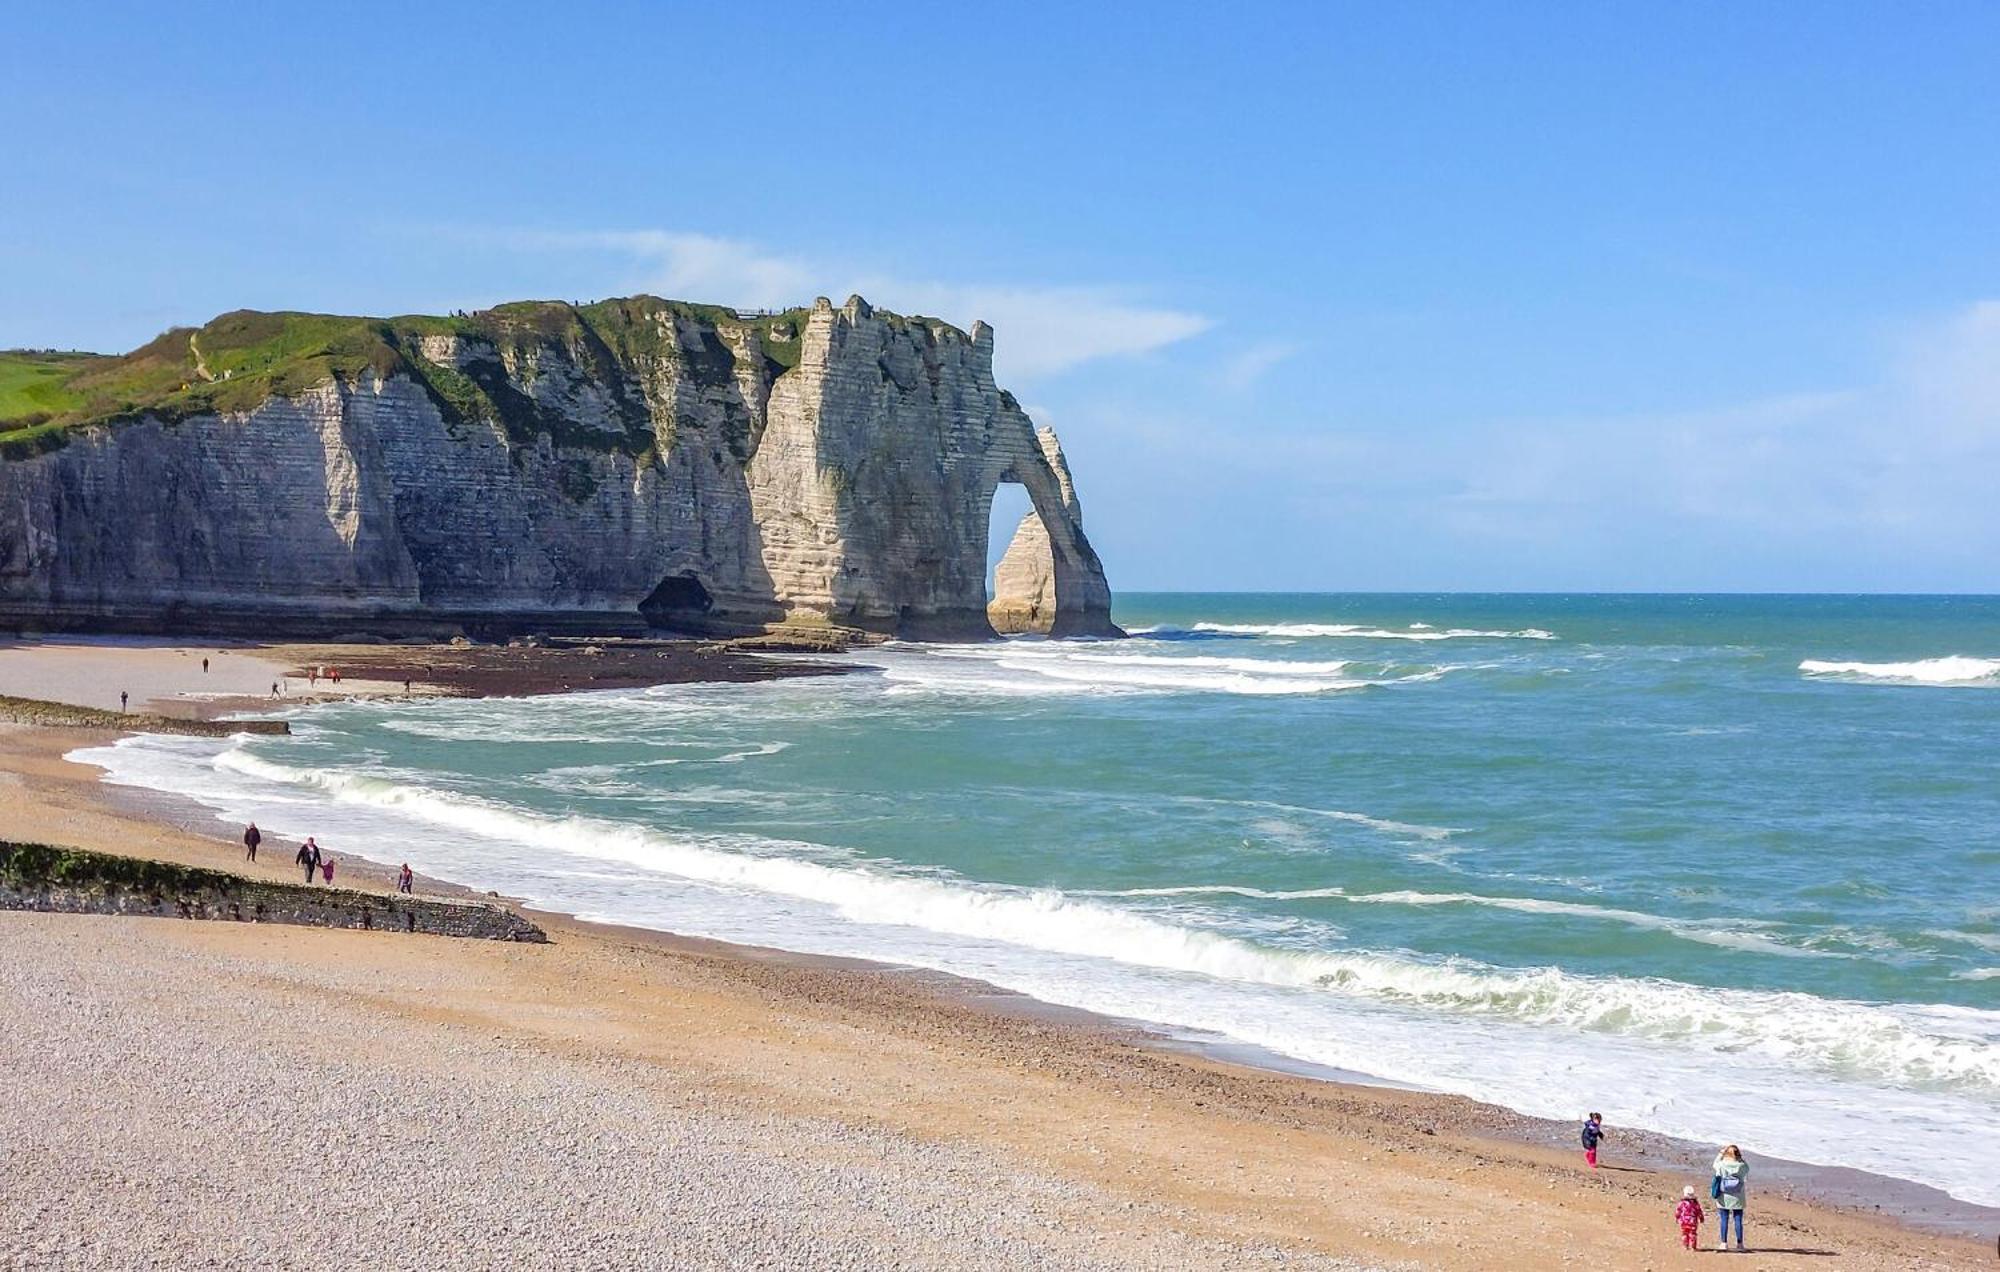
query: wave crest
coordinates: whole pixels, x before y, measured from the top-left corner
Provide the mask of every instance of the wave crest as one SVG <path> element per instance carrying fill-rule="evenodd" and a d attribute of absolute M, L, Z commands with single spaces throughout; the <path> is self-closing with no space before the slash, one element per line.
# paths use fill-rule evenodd
<path fill-rule="evenodd" d="M 1899 662 L 1832 661 L 1809 659 L 1799 663 L 1799 670 L 1808 677 L 1849 681 L 1938 686 L 2000 686 L 2000 659 L 1954 655 L 1936 658 Z"/>
<path fill-rule="evenodd" d="M 1553 968 L 1508 969 L 1456 959 L 1433 963 L 1389 952 L 1285 950 L 1047 888 L 1030 889 L 907 875 L 869 864 L 832 865 L 775 852 L 768 840 L 755 853 L 721 835 L 706 842 L 674 838 L 629 823 L 532 813 L 492 801 L 340 770 L 299 768 L 264 760 L 236 747 L 216 757 L 216 765 L 270 781 L 317 791 L 337 801 L 389 808 L 424 823 L 591 859 L 615 861 L 713 887 L 750 889 L 826 906 L 850 922 L 923 930 L 1171 972 L 1523 1023 L 1675 1042 L 1904 1085 L 2000 1090 L 2000 1013 L 1875 1005 L 1796 993 L 1706 988 L 1659 979 L 1586 975 Z M 1397 894 L 1361 894 L 1348 900 L 1391 901 Z"/>
<path fill-rule="evenodd" d="M 1131 635 L 1163 636 L 1179 631 L 1252 637 L 1397 639 L 1419 641 L 1435 641 L 1472 638 L 1554 640 L 1557 635 L 1544 629 L 1492 630 L 1456 628 L 1439 629 L 1418 622 L 1400 630 L 1354 624 L 1330 623 L 1224 623 L 1201 621 L 1186 629 L 1164 626 L 1132 630 Z"/>

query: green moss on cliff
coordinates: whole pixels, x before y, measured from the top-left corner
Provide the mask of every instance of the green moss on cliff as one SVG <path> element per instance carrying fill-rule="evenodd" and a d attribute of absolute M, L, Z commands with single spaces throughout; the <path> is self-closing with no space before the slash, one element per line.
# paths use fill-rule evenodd
<path fill-rule="evenodd" d="M 234 311 L 197 328 L 173 328 L 125 356 L 0 351 L 0 458 L 21 459 L 60 447 L 74 428 L 152 418 L 172 423 L 191 416 L 253 409 L 273 396 L 297 396 L 330 381 L 403 375 L 421 385 L 448 420 L 498 423 L 517 446 L 533 446 L 545 437 L 558 446 L 621 452 L 642 460 L 672 436 L 672 420 L 654 421 L 654 388 L 667 373 L 723 390 L 736 380 L 740 352 L 761 352 L 760 372 L 767 384 L 798 365 L 809 308 L 741 315 L 727 308 L 642 295 L 581 305 L 528 300 L 460 316 L 409 315 L 385 319 L 290 312 Z M 558 390 L 568 380 L 595 385 L 612 427 L 592 426 L 563 409 Z M 425 336 L 455 336 L 465 352 L 453 366 L 434 363 L 420 353 Z M 899 326 L 935 326 L 941 323 L 876 312 Z"/>

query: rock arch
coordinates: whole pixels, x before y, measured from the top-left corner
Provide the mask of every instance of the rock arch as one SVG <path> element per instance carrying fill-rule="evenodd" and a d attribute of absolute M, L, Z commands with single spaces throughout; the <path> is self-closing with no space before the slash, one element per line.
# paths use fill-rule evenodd
<path fill-rule="evenodd" d="M 1012 468 L 1002 475 L 1001 482 L 1015 481 L 1027 488 L 1033 506 L 1023 517 L 995 571 L 993 593 L 988 605 L 988 619 L 998 634 L 1066 635 L 1063 602 L 1088 581 L 1080 578 L 1074 552 L 1058 553 L 1057 538 L 1074 538 L 1063 531 L 1080 529 L 1081 510 L 1062 449 L 1052 428 L 1037 429 L 1036 442 L 1055 482 L 1059 503 L 1051 509 Z M 1071 604 L 1072 618 L 1078 606 Z"/>

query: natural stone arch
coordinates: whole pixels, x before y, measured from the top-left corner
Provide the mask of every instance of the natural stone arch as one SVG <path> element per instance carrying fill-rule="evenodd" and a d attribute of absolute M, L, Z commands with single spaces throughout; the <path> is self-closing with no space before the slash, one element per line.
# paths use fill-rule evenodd
<path fill-rule="evenodd" d="M 1091 583 L 1102 574 L 1081 535 L 1082 511 L 1067 464 L 1054 430 L 1044 427 L 1033 434 L 1042 464 L 1030 460 L 1001 473 L 999 482 L 1019 482 L 1026 489 L 1033 507 L 1023 517 L 995 571 L 993 594 L 988 605 L 988 618 L 997 634 L 1103 634 L 1076 623 L 1078 614 L 1108 607 L 1108 593 L 1100 598 Z"/>
<path fill-rule="evenodd" d="M 997 634 L 1049 634 L 1055 629 L 1059 598 L 1054 544 L 1047 519 L 1028 490 L 1031 505 L 1011 534 L 1007 548 L 994 570 L 992 594 L 988 603 L 988 618 Z M 1059 465 L 1060 450 L 1054 448 L 1054 432 L 1041 428 L 1035 436 L 1051 464 L 1063 493 L 1063 513 L 1075 518 L 1074 495 L 1065 467 Z M 1018 474 L 1011 469 L 1001 476 L 1001 484 L 1021 482 Z"/>
<path fill-rule="evenodd" d="M 799 629 L 829 626 L 914 640 L 992 640 L 987 575 L 992 494 L 1004 478 L 1025 488 L 1049 537 L 1054 593 L 1060 597 L 1050 635 L 1122 635 L 1110 620 L 1110 592 L 1101 565 L 1069 508 L 1050 456 L 1058 451 L 992 375 L 993 334 L 983 322 L 964 333 L 935 321 L 884 318 L 857 296 L 838 309 L 822 298 L 807 316 L 796 367 L 773 383 L 769 400 L 769 421 L 748 469 L 767 572 L 787 600 L 784 626 Z"/>

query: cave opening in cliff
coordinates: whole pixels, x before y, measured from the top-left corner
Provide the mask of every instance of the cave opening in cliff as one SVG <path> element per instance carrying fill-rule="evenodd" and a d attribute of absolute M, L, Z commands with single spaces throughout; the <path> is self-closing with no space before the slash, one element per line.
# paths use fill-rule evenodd
<path fill-rule="evenodd" d="M 986 592 L 988 620 L 1000 635 L 1050 631 L 1054 618 L 1054 566 L 1049 534 L 1024 484 L 1002 480 L 991 499 L 988 530 Z"/>
<path fill-rule="evenodd" d="M 671 630 L 701 630 L 703 618 L 713 606 L 713 597 L 693 573 L 681 573 L 665 577 L 638 607 L 649 626 Z"/>

